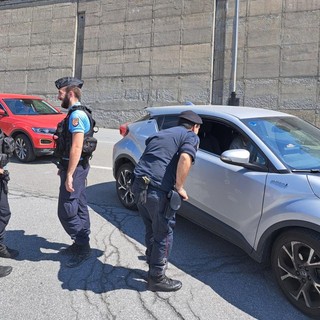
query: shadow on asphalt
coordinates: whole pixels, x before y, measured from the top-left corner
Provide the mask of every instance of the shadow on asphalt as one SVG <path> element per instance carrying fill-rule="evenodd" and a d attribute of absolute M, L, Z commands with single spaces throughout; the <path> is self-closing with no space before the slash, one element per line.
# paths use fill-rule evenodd
<path fill-rule="evenodd" d="M 280 291 L 273 278 L 270 270 L 265 268 L 250 258 L 239 248 L 201 228 L 178 215 L 175 232 L 173 248 L 169 263 L 212 289 L 213 296 L 217 294 L 229 303 L 255 318 L 260 320 L 283 319 L 306 319 L 303 315 L 293 308 Z M 8 230 L 6 236 L 9 244 L 13 244 L 21 252 L 17 260 L 38 261 L 52 260 L 60 263 L 58 278 L 61 282 L 62 288 L 70 291 L 79 290 L 91 291 L 98 294 L 120 289 L 127 289 L 141 292 L 146 290 L 147 266 L 144 270 L 110 265 L 107 256 L 104 262 L 99 259 L 104 253 L 100 250 L 93 247 L 93 254 L 87 262 L 76 268 L 69 269 L 64 265 L 68 258 L 58 251 L 67 244 L 63 243 L 51 242 L 37 235 L 26 235 L 23 230 Z M 89 206 L 98 214 L 122 232 L 144 246 L 144 227 L 138 212 L 125 209 L 118 200 L 115 189 L 115 182 L 109 182 L 86 187 Z M 136 258 L 140 260 L 144 258 L 142 251 Z"/>
<path fill-rule="evenodd" d="M 307 319 L 287 301 L 276 284 L 270 269 L 264 267 L 253 260 L 249 256 L 236 246 L 214 235 L 180 216 L 177 216 L 177 223 L 174 235 L 174 243 L 169 262 L 182 271 L 212 288 L 214 292 L 239 309 L 257 319 L 284 319 L 293 318 L 297 319 Z M 144 227 L 138 212 L 125 209 L 120 203 L 116 194 L 115 182 L 108 182 L 87 187 L 88 201 L 93 210 L 124 233 L 138 242 L 144 245 Z M 123 276 L 127 277 L 131 270 L 119 268 L 124 272 Z M 136 290 L 141 291 L 141 283 L 136 283 Z M 140 255 L 136 259 L 144 259 Z M 141 272 L 135 270 L 138 274 Z"/>
<path fill-rule="evenodd" d="M 120 289 L 131 289 L 137 291 L 145 291 L 145 287 L 146 271 L 116 266 L 101 262 L 98 258 L 103 255 L 103 251 L 98 249 L 92 248 L 92 254 L 88 261 L 75 268 L 69 268 L 64 266 L 70 257 L 62 253 L 61 249 L 66 248 L 66 243 L 50 242 L 44 238 L 37 235 L 26 235 L 24 230 L 9 230 L 5 233 L 9 243 L 15 243 L 15 249 L 18 249 L 20 253 L 16 260 L 21 261 L 30 261 L 34 262 L 43 261 L 51 261 L 60 262 L 60 268 L 58 272 L 58 278 L 61 283 L 62 288 L 70 291 L 81 290 L 91 291 L 98 294 Z M 117 281 L 109 281 L 110 278 Z"/>

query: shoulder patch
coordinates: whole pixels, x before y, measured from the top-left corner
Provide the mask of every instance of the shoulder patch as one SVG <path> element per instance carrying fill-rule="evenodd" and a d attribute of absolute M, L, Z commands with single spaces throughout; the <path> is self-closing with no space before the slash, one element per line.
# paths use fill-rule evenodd
<path fill-rule="evenodd" d="M 74 127 L 78 126 L 79 122 L 79 118 L 73 118 L 72 120 L 72 124 Z"/>

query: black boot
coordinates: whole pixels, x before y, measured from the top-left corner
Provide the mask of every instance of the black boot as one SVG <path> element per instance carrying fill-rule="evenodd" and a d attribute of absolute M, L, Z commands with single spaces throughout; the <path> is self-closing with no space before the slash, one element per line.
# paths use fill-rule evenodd
<path fill-rule="evenodd" d="M 4 277 L 10 274 L 12 270 L 12 267 L 8 266 L 0 266 L 0 277 Z"/>
<path fill-rule="evenodd" d="M 180 281 L 171 279 L 164 275 L 165 276 L 157 277 L 153 277 L 149 276 L 148 281 L 148 289 L 154 292 L 157 291 L 161 291 L 166 292 L 175 291 L 179 290 L 182 286 L 182 284 Z"/>
<path fill-rule="evenodd" d="M 89 243 L 85 245 L 77 245 L 76 249 L 69 261 L 66 264 L 67 267 L 72 268 L 76 267 L 80 265 L 85 261 L 90 258 L 91 254 L 91 249 Z"/>
<path fill-rule="evenodd" d="M 3 258 L 9 258 L 13 259 L 17 257 L 19 255 L 19 251 L 12 249 L 11 249 L 6 246 L 2 244 L 0 246 L 0 257 Z"/>
<path fill-rule="evenodd" d="M 74 243 L 67 247 L 60 250 L 60 253 L 63 255 L 72 255 L 76 253 L 78 249 L 79 246 L 74 242 Z"/>

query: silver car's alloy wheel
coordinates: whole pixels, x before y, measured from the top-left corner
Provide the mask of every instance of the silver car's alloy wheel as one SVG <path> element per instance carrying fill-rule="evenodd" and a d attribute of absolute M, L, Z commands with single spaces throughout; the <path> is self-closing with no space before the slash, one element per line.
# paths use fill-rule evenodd
<path fill-rule="evenodd" d="M 133 164 L 128 163 L 121 166 L 120 167 L 117 172 L 116 180 L 116 184 L 117 194 L 119 199 L 123 206 L 127 208 L 133 210 L 137 210 L 136 205 L 134 201 L 134 197 L 132 192 L 131 191 L 131 179 L 134 168 Z"/>
<path fill-rule="evenodd" d="M 309 316 L 319 318 L 320 316 L 320 235 L 310 230 L 303 229 L 287 232 L 278 238 L 273 249 L 272 258 L 272 266 L 278 283 L 282 290 L 293 305 Z"/>

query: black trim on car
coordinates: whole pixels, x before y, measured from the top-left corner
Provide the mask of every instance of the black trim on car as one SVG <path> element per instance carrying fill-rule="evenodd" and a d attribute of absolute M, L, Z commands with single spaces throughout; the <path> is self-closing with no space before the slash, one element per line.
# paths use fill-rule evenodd
<path fill-rule="evenodd" d="M 289 229 L 298 228 L 302 228 L 315 231 L 320 233 L 320 226 L 316 224 L 305 221 L 299 220 L 289 220 L 287 221 L 283 221 L 275 224 L 269 227 L 263 234 L 260 238 L 256 251 L 255 249 L 250 256 L 258 262 L 262 263 L 268 262 L 270 257 L 271 252 L 272 244 L 277 237 L 283 232 Z"/>
<path fill-rule="evenodd" d="M 19 128 L 17 129 L 12 131 L 10 135 L 11 137 L 15 139 L 16 136 L 20 134 L 22 134 L 26 136 L 27 136 L 27 137 L 30 141 L 33 148 L 34 150 L 35 148 L 34 142 L 33 140 L 29 133 L 29 132 L 22 130 L 24 129 Z"/>
<path fill-rule="evenodd" d="M 135 166 L 137 164 L 135 160 L 130 156 L 127 156 L 129 155 L 122 153 L 124 154 L 119 154 L 115 161 L 114 160 L 113 173 L 114 178 L 116 178 L 116 174 L 121 165 L 125 164 L 126 163 L 131 163 Z"/>
<path fill-rule="evenodd" d="M 272 245 L 276 238 L 283 232 L 288 231 L 288 229 L 301 228 L 315 231 L 320 233 L 320 226 L 309 222 L 298 220 L 283 221 L 276 224 L 267 229 L 261 237 L 256 251 L 248 242 L 241 233 L 217 219 L 209 215 L 205 212 L 189 203 L 190 202 L 184 202 L 178 213 L 180 215 L 194 223 L 218 236 L 239 247 L 253 259 L 260 263 L 269 264 Z"/>

